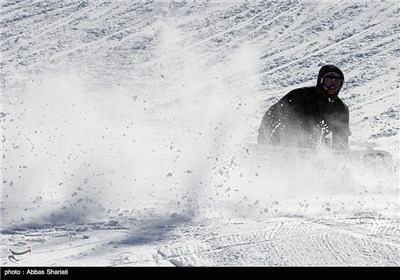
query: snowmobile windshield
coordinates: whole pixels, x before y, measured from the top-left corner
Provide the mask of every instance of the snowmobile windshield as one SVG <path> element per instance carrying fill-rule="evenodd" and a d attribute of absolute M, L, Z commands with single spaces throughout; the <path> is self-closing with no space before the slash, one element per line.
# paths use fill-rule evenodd
<path fill-rule="evenodd" d="M 343 83 L 343 79 L 341 77 L 330 75 L 332 74 L 326 74 L 328 75 L 324 75 L 321 79 L 321 83 L 326 87 L 330 89 L 339 89 L 342 87 Z"/>

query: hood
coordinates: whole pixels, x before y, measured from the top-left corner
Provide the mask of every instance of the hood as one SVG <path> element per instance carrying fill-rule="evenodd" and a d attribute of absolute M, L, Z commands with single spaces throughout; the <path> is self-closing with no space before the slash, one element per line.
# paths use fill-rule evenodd
<path fill-rule="evenodd" d="M 318 94 L 321 98 L 325 100 L 326 99 L 329 97 L 332 99 L 337 99 L 340 91 L 340 89 L 333 95 L 328 95 L 328 93 L 326 93 L 321 82 L 321 78 L 326 74 L 330 72 L 332 72 L 337 73 L 344 81 L 344 76 L 342 71 L 337 67 L 333 65 L 324 65 L 320 70 L 318 75 L 317 86 L 317 90 Z"/>

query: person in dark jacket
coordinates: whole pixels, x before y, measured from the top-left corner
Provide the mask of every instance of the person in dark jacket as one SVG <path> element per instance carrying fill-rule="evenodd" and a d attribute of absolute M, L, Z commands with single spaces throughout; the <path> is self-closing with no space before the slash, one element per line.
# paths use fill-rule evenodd
<path fill-rule="evenodd" d="M 258 132 L 258 144 L 264 144 L 312 148 L 320 145 L 329 146 L 339 149 L 348 149 L 349 145 L 348 139 L 351 134 L 349 127 L 349 109 L 338 96 L 340 90 L 343 85 L 344 80 L 344 76 L 341 70 L 337 67 L 333 65 L 325 65 L 320 69 L 316 86 L 294 89 L 287 94 L 267 110 L 262 119 Z"/>

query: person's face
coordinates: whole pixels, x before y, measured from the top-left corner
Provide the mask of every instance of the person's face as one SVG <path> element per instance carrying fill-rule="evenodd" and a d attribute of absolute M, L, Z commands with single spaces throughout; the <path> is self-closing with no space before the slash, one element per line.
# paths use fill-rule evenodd
<path fill-rule="evenodd" d="M 324 75 L 323 89 L 329 94 L 327 95 L 333 95 L 340 89 L 342 81 L 341 80 L 340 75 L 334 72 L 330 72 Z M 337 85 L 341 84 L 338 87 Z M 335 88 L 334 84 L 335 85 L 337 86 Z M 339 79 L 335 79 L 335 77 L 337 78 Z"/>

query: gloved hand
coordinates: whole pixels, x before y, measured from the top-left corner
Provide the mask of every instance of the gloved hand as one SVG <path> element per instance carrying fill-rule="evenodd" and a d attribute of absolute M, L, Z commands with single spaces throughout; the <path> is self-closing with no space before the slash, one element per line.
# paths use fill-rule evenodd
<path fill-rule="evenodd" d="M 343 150 L 348 149 L 349 149 L 349 143 L 348 136 L 341 135 L 335 134 L 333 134 L 332 139 L 332 148 L 337 149 Z"/>

